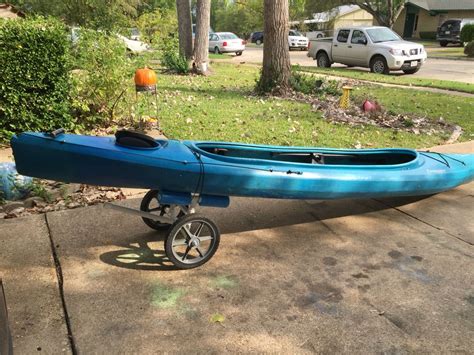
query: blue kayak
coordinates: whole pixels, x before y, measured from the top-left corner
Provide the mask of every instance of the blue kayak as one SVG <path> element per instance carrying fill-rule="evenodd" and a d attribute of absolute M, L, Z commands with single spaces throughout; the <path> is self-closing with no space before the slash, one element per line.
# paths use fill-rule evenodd
<path fill-rule="evenodd" d="M 169 192 L 215 196 L 240 196 L 297 199 L 326 199 L 426 195 L 441 192 L 472 181 L 474 176 L 474 154 L 445 154 L 404 149 L 339 149 L 256 145 L 232 143 L 167 140 L 155 140 L 147 136 L 127 131 L 119 131 L 115 137 L 99 137 L 67 134 L 23 133 L 13 137 L 11 142 L 18 172 L 24 175 L 60 181 L 119 187 L 144 188 Z"/>

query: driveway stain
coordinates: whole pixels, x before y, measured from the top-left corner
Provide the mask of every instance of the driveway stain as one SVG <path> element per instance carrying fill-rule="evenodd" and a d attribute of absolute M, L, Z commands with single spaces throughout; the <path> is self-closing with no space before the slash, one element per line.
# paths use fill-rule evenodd
<path fill-rule="evenodd" d="M 308 293 L 301 297 L 296 300 L 296 305 L 300 308 L 314 308 L 320 312 L 324 314 L 336 315 L 338 311 L 336 304 L 343 300 L 342 290 L 327 283 L 324 282 L 322 283 L 313 284 L 308 286 Z"/>
<path fill-rule="evenodd" d="M 161 283 L 155 283 L 152 289 L 152 305 L 158 308 L 163 309 L 175 308 L 177 306 L 178 302 L 185 294 L 185 290 L 170 287 Z"/>
<path fill-rule="evenodd" d="M 337 265 L 337 259 L 336 259 L 332 257 L 324 257 L 323 260 L 323 264 L 329 266 L 333 266 Z"/>
<path fill-rule="evenodd" d="M 361 272 L 357 274 L 352 274 L 351 276 L 358 279 L 365 278 L 367 278 L 368 280 L 369 276 Z"/>
<path fill-rule="evenodd" d="M 395 250 L 391 250 L 388 254 L 392 259 L 398 259 L 404 255 L 400 252 Z"/>
<path fill-rule="evenodd" d="M 469 304 L 474 306 L 474 297 L 473 295 L 469 295 L 471 296 L 466 297 L 466 300 Z"/>

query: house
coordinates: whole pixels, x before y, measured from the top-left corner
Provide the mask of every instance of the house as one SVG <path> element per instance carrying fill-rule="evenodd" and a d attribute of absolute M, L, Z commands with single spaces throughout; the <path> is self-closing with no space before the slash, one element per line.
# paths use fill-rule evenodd
<path fill-rule="evenodd" d="M 405 8 L 396 21 L 393 28 L 398 34 L 405 38 L 435 39 L 437 29 L 445 20 L 453 18 L 474 18 L 474 0 L 407 0 Z"/>
<path fill-rule="evenodd" d="M 21 17 L 24 17 L 24 13 L 18 10 L 13 6 L 7 3 L 0 3 L 0 19 L 4 18 L 7 19 L 13 19 Z"/>
<path fill-rule="evenodd" d="M 311 38 L 311 32 L 323 31 L 327 36 L 332 36 L 334 30 L 341 27 L 350 26 L 368 26 L 373 24 L 374 20 L 372 15 L 358 6 L 356 5 L 344 5 L 335 8 L 329 11 L 313 14 L 313 18 L 302 21 L 291 21 L 289 26 L 296 27 L 300 27 L 302 22 L 308 31 L 307 36 Z"/>

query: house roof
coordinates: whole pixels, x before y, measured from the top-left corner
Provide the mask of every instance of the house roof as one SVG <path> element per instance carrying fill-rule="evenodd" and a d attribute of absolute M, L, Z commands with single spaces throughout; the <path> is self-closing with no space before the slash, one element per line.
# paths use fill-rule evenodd
<path fill-rule="evenodd" d="M 361 8 L 357 5 L 342 5 L 325 12 L 317 13 L 313 14 L 313 19 L 317 22 L 322 22 L 320 23 L 328 22 L 335 17 L 345 15 L 351 13 L 360 9 Z"/>
<path fill-rule="evenodd" d="M 454 10 L 474 10 L 474 0 L 454 0 L 456 1 L 450 0 L 407 0 L 407 4 L 411 4 L 419 7 L 428 11 L 445 10 L 445 11 Z"/>

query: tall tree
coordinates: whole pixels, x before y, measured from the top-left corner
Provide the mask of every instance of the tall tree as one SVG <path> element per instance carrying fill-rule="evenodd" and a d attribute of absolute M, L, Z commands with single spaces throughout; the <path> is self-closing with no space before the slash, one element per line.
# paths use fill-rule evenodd
<path fill-rule="evenodd" d="M 359 6 L 363 9 L 372 14 L 377 21 L 379 25 L 386 26 L 392 28 L 395 22 L 403 10 L 405 6 L 406 0 L 355 0 L 353 1 L 344 1 L 350 4 L 354 4 Z"/>
<path fill-rule="evenodd" d="M 191 7 L 190 0 L 176 0 L 178 23 L 179 45 L 179 50 L 181 55 L 185 56 L 188 60 L 192 58 L 193 52 L 192 30 Z"/>
<path fill-rule="evenodd" d="M 288 22 L 289 18 L 288 0 L 264 0 L 264 24 L 265 42 L 263 60 L 263 67 L 260 79 L 257 85 L 257 91 L 264 93 L 271 93 L 279 95 L 285 95 L 290 89 L 290 82 L 291 70 L 289 52 L 288 34 L 289 28 Z"/>
<path fill-rule="evenodd" d="M 196 26 L 194 46 L 194 62 L 193 66 L 197 72 L 202 74 L 206 74 L 208 70 L 209 35 L 210 17 L 211 0 L 197 0 L 196 9 Z"/>

